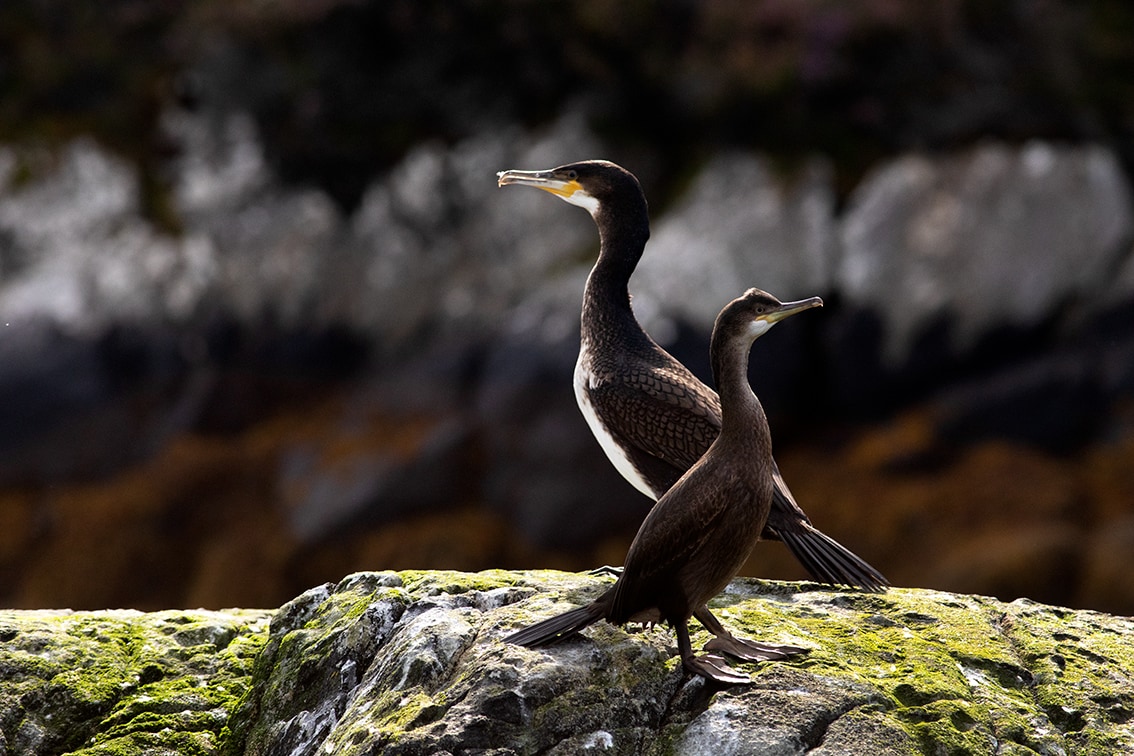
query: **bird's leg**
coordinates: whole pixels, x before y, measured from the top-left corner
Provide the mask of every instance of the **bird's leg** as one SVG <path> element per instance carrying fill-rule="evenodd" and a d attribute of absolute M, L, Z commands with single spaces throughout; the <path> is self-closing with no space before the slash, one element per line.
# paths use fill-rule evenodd
<path fill-rule="evenodd" d="M 679 651 L 684 669 L 694 674 L 701 675 L 716 682 L 727 685 L 748 683 L 752 680 L 746 675 L 728 666 L 723 658 L 715 654 L 707 654 L 700 656 L 693 656 L 689 633 L 686 620 L 672 623 L 678 638 Z"/>
<path fill-rule="evenodd" d="M 710 632 L 716 636 L 703 647 L 707 651 L 724 653 L 732 657 L 748 661 L 764 661 L 779 660 L 806 653 L 809 649 L 788 645 L 766 644 L 734 636 L 724 628 L 705 605 L 694 611 L 694 617 Z"/>

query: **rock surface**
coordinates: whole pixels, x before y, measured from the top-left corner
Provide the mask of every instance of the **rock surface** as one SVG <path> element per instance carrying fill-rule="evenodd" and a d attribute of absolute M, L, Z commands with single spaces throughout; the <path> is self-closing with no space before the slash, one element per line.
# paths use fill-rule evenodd
<path fill-rule="evenodd" d="M 285 328 L 342 326 L 356 331 L 382 352 L 455 333 L 507 338 L 520 333 L 557 342 L 574 339 L 581 286 L 598 241 L 586 214 L 555 206 L 539 193 L 496 189 L 494 173 L 506 167 L 541 168 L 605 152 L 605 146 L 579 118 L 565 117 L 540 132 L 492 130 L 446 147 L 429 143 L 407 154 L 389 173 L 376 177 L 349 216 L 319 190 L 288 188 L 268 170 L 253 122 L 244 114 L 195 115 L 171 109 L 164 120 L 180 157 L 170 163 L 172 205 L 181 226 L 174 235 L 143 217 L 139 183 L 129 164 L 87 139 L 76 139 L 54 155 L 0 145 L 0 319 L 10 328 L 46 323 L 68 335 L 96 337 L 115 326 L 149 320 L 184 328 L 222 311 L 250 324 L 265 318 Z M 1097 144 L 1074 148 L 1036 141 L 1022 147 L 993 143 L 932 157 L 912 153 L 881 164 L 857 186 L 843 212 L 836 207 L 833 172 L 827 159 L 816 156 L 786 175 L 764 154 L 740 151 L 718 153 L 705 163 L 673 203 L 653 211 L 654 235 L 633 284 L 642 321 L 657 328 L 668 318 L 707 332 L 723 302 L 751 284 L 791 297 L 834 293 L 881 318 L 892 364 L 910 358 L 911 342 L 940 316 L 952 316 L 958 353 L 990 329 L 1010 325 L 1030 326 L 1081 300 L 1080 318 L 1134 297 L 1130 243 L 1134 235 L 1134 199 L 1116 154 Z M 647 175 L 652 166 L 630 166 Z"/>
<path fill-rule="evenodd" d="M 633 634 L 601 623 L 581 638 L 545 649 L 529 650 L 500 643 L 505 632 L 596 596 L 609 582 L 567 573 L 494 571 L 474 574 L 434 572 L 363 573 L 308 592 L 280 610 L 256 668 L 252 693 L 234 719 L 228 754 L 512 754 L 600 752 L 635 754 L 751 754 L 1120 753 L 1134 748 L 1134 621 L 1021 601 L 1006 603 L 980 597 L 899 588 L 880 595 L 818 589 L 815 585 L 737 580 L 712 604 L 724 622 L 750 637 L 804 645 L 811 651 L 802 661 L 752 666 L 753 684 L 717 692 L 682 672 L 668 627 Z M 708 639 L 704 631 L 693 634 L 695 646 Z"/>
<path fill-rule="evenodd" d="M 580 638 L 538 651 L 502 644 L 504 633 L 593 597 L 610 582 L 601 578 L 553 572 L 407 572 L 361 573 L 312 589 L 275 612 L 0 612 L 0 754 L 202 754 L 453 754 L 753 754 L 1087 754 L 1131 752 L 1134 742 L 1134 624 L 1131 619 L 1037 604 L 915 589 L 893 589 L 882 595 L 822 589 L 813 584 L 737 580 L 712 603 L 724 623 L 748 637 L 805 645 L 809 655 L 790 662 L 739 666 L 752 674 L 753 684 L 720 690 L 682 672 L 668 627 L 632 633 L 600 623 Z M 693 623 L 695 647 L 709 637 Z"/>
<path fill-rule="evenodd" d="M 72 754 L 87 756 L 137 754 L 190 756 L 217 752 L 230 713 L 248 692 L 253 663 L 265 640 L 271 612 L 232 609 L 224 612 L 165 611 L 146 614 L 135 611 L 72 612 L 66 611 L 0 611 L 0 755 L 9 756 Z"/>
<path fill-rule="evenodd" d="M 831 167 L 826 160 L 815 157 L 786 178 L 766 156 L 741 152 L 719 153 L 701 168 L 690 187 L 660 216 L 634 279 L 635 306 L 650 333 L 657 333 L 657 326 L 650 322 L 650 312 L 685 321 L 710 331 L 721 306 L 742 281 L 790 299 L 830 292 L 837 250 L 835 194 Z"/>
<path fill-rule="evenodd" d="M 906 360 L 912 341 L 937 318 L 948 317 L 956 351 L 962 351 L 994 327 L 1033 325 L 1054 315 L 1063 304 L 1078 304 L 1088 311 L 1131 296 L 1130 282 L 1116 275 L 1131 257 L 1130 243 L 1134 230 L 1134 198 L 1116 155 L 1099 147 L 1062 148 L 1039 141 L 1017 149 L 989 143 L 940 159 L 911 154 L 879 167 L 856 188 L 840 226 L 841 250 L 834 287 L 852 302 L 881 310 L 888 332 L 886 355 L 892 363 Z"/>

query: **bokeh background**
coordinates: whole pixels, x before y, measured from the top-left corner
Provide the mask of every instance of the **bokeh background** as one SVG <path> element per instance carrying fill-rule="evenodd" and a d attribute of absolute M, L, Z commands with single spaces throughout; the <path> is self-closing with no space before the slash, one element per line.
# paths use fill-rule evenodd
<path fill-rule="evenodd" d="M 598 246 L 590 217 L 542 192 L 496 187 L 495 172 L 606 156 L 639 175 L 650 201 L 654 233 L 631 287 L 637 312 L 649 332 L 705 379 L 711 319 L 723 304 L 753 284 L 788 299 L 821 294 L 828 306 L 782 325 L 754 348 L 751 380 L 770 411 L 781 469 L 813 521 L 904 586 L 925 586 L 1134 614 L 1134 199 L 1134 7 L 1123 0 L 610 2 L 253 0 L 71 2 L 7 0 L 0 6 L 0 606 L 31 608 L 277 606 L 308 587 L 361 569 L 587 567 L 618 563 L 649 504 L 610 468 L 577 412 L 571 387 L 582 285 Z M 746 572 L 779 579 L 804 576 L 779 543 L 759 546 Z"/>

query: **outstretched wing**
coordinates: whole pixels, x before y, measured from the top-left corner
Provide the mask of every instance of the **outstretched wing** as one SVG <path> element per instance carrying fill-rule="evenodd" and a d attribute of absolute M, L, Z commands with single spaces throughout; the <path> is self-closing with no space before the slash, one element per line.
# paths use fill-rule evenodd
<path fill-rule="evenodd" d="M 781 540 L 812 577 L 821 582 L 849 585 L 871 591 L 882 591 L 890 583 L 881 573 L 847 548 L 812 525 L 808 517 L 796 502 L 773 460 L 773 478 L 775 482 L 773 504 L 762 536 L 767 539 Z"/>

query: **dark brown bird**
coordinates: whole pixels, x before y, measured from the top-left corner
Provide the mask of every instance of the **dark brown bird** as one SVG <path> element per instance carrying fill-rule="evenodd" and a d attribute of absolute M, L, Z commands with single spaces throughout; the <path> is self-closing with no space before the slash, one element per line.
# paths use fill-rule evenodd
<path fill-rule="evenodd" d="M 632 311 L 628 285 L 650 234 L 646 199 L 635 176 L 619 166 L 606 161 L 588 160 L 545 171 L 504 171 L 498 174 L 499 186 L 515 184 L 540 188 L 588 210 L 600 231 L 600 254 L 586 282 L 581 321 L 581 344 L 574 379 L 577 402 L 591 430 L 616 469 L 636 488 L 657 501 L 706 451 L 722 428 L 719 396 L 643 332 Z M 806 570 L 817 580 L 881 591 L 889 582 L 865 561 L 814 527 L 791 493 L 773 460 L 774 500 L 762 538 L 783 541 Z"/>
<path fill-rule="evenodd" d="M 710 350 L 713 373 L 721 394 L 721 431 L 702 458 L 661 497 L 645 519 L 629 549 L 623 571 L 614 586 L 593 602 L 511 634 L 506 641 L 533 648 L 565 638 L 602 619 L 618 625 L 630 622 L 655 623 L 666 620 L 675 630 L 684 669 L 726 684 L 748 682 L 749 677 L 729 667 L 717 653 L 693 656 L 687 622 L 694 615 L 715 637 L 705 649 L 752 661 L 780 659 L 806 651 L 800 647 L 763 644 L 730 635 L 709 611 L 706 603 L 724 588 L 744 564 L 764 529 L 773 503 L 774 469 L 771 435 L 763 409 L 747 380 L 748 355 L 753 341 L 783 318 L 823 304 L 818 297 L 785 304 L 759 289 L 751 289 L 725 307 L 716 319 Z"/>

